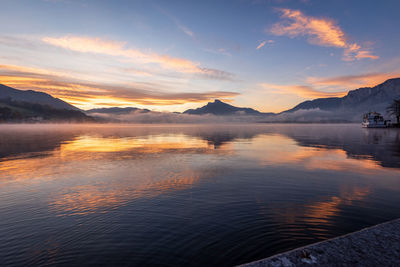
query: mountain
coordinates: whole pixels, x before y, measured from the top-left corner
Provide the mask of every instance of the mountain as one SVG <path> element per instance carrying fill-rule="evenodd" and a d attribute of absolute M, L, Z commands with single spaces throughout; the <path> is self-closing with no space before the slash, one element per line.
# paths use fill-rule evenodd
<path fill-rule="evenodd" d="M 48 105 L 44 105 L 36 103 L 27 102 L 21 101 L 16 101 L 9 98 L 7 99 L 0 100 L 0 122 L 94 122 L 95 120 L 91 117 L 78 110 L 64 109 L 57 109 Z"/>
<path fill-rule="evenodd" d="M 0 122 L 60 122 L 94 122 L 93 118 L 85 114 L 75 107 L 57 98 L 55 98 L 48 94 L 31 90 L 25 91 L 16 89 L 0 84 Z"/>
<path fill-rule="evenodd" d="M 13 101 L 33 103 L 49 106 L 56 109 L 79 110 L 78 108 L 72 105 L 57 98 L 55 98 L 48 94 L 47 93 L 30 90 L 20 90 L 16 89 L 0 84 L 0 100 L 8 99 Z"/>
<path fill-rule="evenodd" d="M 376 111 L 385 114 L 386 112 L 386 108 L 396 99 L 400 98 L 400 78 L 390 79 L 379 85 L 372 87 L 365 87 L 350 91 L 346 96 L 342 97 L 318 98 L 313 100 L 302 102 L 293 108 L 283 112 L 284 113 L 289 113 L 302 110 L 318 109 L 322 111 L 330 111 L 343 113 L 347 113 L 352 116 L 358 116 L 369 111 Z"/>
<path fill-rule="evenodd" d="M 114 115 L 118 115 L 129 114 L 133 112 L 143 113 L 147 113 L 151 111 L 147 109 L 141 109 L 133 107 L 119 108 L 121 107 L 112 107 L 110 108 L 98 108 L 92 109 L 85 111 L 85 112 L 89 114 L 98 113 Z"/>
<path fill-rule="evenodd" d="M 192 114 L 201 115 L 205 114 L 224 115 L 262 115 L 264 114 L 260 112 L 251 108 L 242 108 L 233 106 L 225 103 L 219 100 L 215 100 L 214 102 L 210 102 L 206 105 L 200 108 L 194 109 L 189 109 L 183 112 L 185 114 Z"/>

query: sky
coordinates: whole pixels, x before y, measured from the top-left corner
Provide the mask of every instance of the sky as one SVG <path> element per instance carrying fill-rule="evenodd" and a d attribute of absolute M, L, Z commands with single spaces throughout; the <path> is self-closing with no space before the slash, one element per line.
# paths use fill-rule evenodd
<path fill-rule="evenodd" d="M 303 0 L 160 1 L 152 0 L 139 1 L 100 0 L 0 0 L 0 83 L 19 89 L 44 91 L 83 109 L 118 106 L 146 108 L 159 111 L 180 111 L 201 106 L 217 98 L 237 106 L 251 107 L 264 112 L 279 112 L 290 108 L 303 101 L 323 97 L 344 96 L 349 90 L 378 84 L 390 78 L 400 77 L 400 15 L 400 1 L 394 0 L 333 1 Z"/>

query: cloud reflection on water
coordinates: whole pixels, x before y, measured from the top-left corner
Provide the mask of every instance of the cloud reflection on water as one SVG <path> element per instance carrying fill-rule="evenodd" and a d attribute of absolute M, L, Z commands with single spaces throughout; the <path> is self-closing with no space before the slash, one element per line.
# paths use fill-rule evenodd
<path fill-rule="evenodd" d="M 314 145 L 305 145 L 304 140 L 305 135 L 293 136 L 293 129 L 284 127 L 278 131 L 274 127 L 254 125 L 250 127 L 217 126 L 173 127 L 164 126 L 159 127 L 105 126 L 64 129 L 62 133 L 63 138 L 57 140 L 54 136 L 61 136 L 59 131 L 35 132 L 35 138 L 27 138 L 28 142 L 53 142 L 54 148 L 50 146 L 39 146 L 37 151 L 20 152 L 16 157 L 14 152 L 19 149 L 10 149 L 11 143 L 8 143 L 8 149 L 14 153 L 12 157 L 3 157 L 0 162 L 1 182 L 4 191 L 9 184 L 16 187 L 50 183 L 58 189 L 49 196 L 49 208 L 60 214 L 86 214 L 116 208 L 140 197 L 151 197 L 173 191 L 186 189 L 207 177 L 213 177 L 216 170 L 225 169 L 232 171 L 244 162 L 251 168 L 262 168 L 268 166 L 294 168 L 307 172 L 319 170 L 342 172 L 353 172 L 368 176 L 386 172 L 385 168 L 371 156 L 357 158 L 348 156 L 349 152 L 336 146 Z M 324 202 L 317 202 L 306 205 L 311 217 L 323 219 L 337 212 L 338 206 L 353 198 L 342 194 Z M 353 195 L 366 196 L 369 191 L 355 188 L 348 191 Z M 15 130 L 16 134 L 26 142 L 27 132 Z M 3 142 L 15 135 L 7 135 L 2 133 Z M 312 138 L 311 142 L 316 142 L 317 138 Z"/>

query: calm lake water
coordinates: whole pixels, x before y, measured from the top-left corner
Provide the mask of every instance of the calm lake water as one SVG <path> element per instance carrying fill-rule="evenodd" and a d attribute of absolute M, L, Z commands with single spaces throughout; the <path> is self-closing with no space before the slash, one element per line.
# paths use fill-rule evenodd
<path fill-rule="evenodd" d="M 305 125 L 246 124 L 236 125 L 0 125 L 0 265 L 19 266 L 37 265 L 94 266 L 148 266 L 152 265 L 173 266 L 230 266 L 256 260 L 283 251 L 351 232 L 372 225 L 400 217 L 400 131 L 396 129 L 363 129 L 358 125 Z"/>

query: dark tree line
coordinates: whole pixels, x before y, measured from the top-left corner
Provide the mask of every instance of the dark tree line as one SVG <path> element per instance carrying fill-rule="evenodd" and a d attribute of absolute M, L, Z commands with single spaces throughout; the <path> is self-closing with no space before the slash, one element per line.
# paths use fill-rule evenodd
<path fill-rule="evenodd" d="M 11 109 L 8 107 L 0 107 L 0 121 L 12 121 L 19 120 L 23 119 L 23 115 L 19 112 Z"/>

